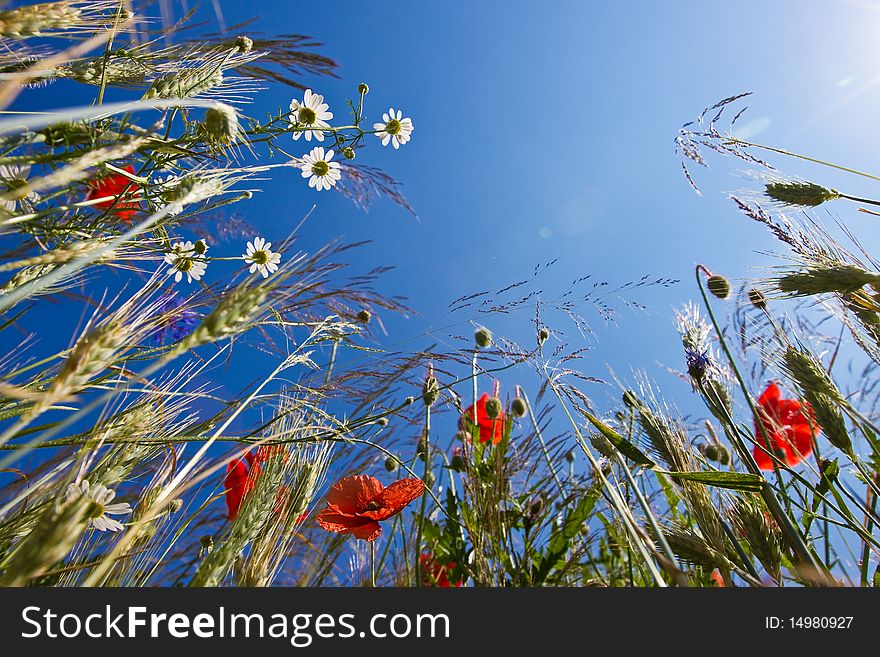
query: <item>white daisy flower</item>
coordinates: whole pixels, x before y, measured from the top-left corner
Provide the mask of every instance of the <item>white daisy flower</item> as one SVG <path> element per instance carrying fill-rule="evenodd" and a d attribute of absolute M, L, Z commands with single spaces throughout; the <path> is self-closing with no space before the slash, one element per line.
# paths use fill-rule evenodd
<path fill-rule="evenodd" d="M 315 147 L 310 153 L 303 156 L 301 165 L 303 178 L 309 178 L 309 187 L 314 187 L 317 191 L 328 190 L 336 184 L 341 177 L 340 165 L 332 160 L 335 152 L 331 149 L 327 151 L 322 147 Z"/>
<path fill-rule="evenodd" d="M 8 165 L 0 165 L 0 207 L 12 213 L 20 206 L 29 211 L 33 209 L 33 204 L 39 201 L 39 195 L 31 190 L 27 180 L 31 168 L 29 164 L 18 165 L 14 164 Z"/>
<path fill-rule="evenodd" d="M 274 274 L 278 269 L 278 265 L 281 264 L 281 253 L 272 253 L 272 242 L 268 242 L 261 237 L 255 237 L 253 242 L 248 242 L 246 253 L 241 258 L 252 267 L 248 270 L 252 274 L 256 271 L 263 275 L 263 278 L 269 278 L 269 274 Z"/>
<path fill-rule="evenodd" d="M 200 280 L 206 271 L 207 263 L 195 250 L 195 246 L 191 241 L 186 242 L 179 242 L 171 246 L 171 252 L 165 255 L 164 261 L 171 266 L 169 272 L 169 276 L 173 274 L 175 282 L 180 282 L 185 274 L 189 283 Z"/>
<path fill-rule="evenodd" d="M 389 112 L 382 115 L 384 123 L 376 123 L 372 126 L 376 132 L 376 136 L 381 139 L 382 146 L 386 146 L 390 141 L 395 149 L 408 142 L 413 131 L 414 127 L 411 118 L 402 118 L 402 110 L 396 110 L 392 107 Z"/>
<path fill-rule="evenodd" d="M 249 272 L 253 273 L 258 271 L 264 278 L 277 271 L 281 258 L 280 254 L 270 251 L 271 243 L 265 241 L 262 237 L 257 237 L 251 242 L 247 242 L 246 252 L 242 257 L 246 263 L 250 264 Z"/>
<path fill-rule="evenodd" d="M 291 121 L 297 126 L 309 128 L 329 128 L 327 121 L 333 118 L 333 114 L 328 111 L 329 105 L 325 103 L 323 95 L 315 94 L 308 88 L 304 93 L 304 97 L 302 102 L 295 99 L 290 102 Z M 308 129 L 293 132 L 293 139 L 297 140 L 304 134 L 306 141 L 311 141 L 313 135 L 317 141 L 324 141 L 324 132 L 320 130 Z"/>
<path fill-rule="evenodd" d="M 114 532 L 124 530 L 123 524 L 108 515 L 122 515 L 131 513 L 132 509 L 129 503 L 111 503 L 115 496 L 115 492 L 100 484 L 91 486 L 87 480 L 83 480 L 79 485 L 72 483 L 67 487 L 66 496 L 68 501 L 73 501 L 83 496 L 93 503 L 94 508 L 89 513 L 89 524 L 97 530 Z"/>

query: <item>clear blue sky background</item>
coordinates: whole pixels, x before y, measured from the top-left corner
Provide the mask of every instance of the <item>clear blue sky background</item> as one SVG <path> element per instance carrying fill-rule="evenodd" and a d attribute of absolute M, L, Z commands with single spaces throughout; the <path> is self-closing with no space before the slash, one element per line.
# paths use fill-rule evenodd
<path fill-rule="evenodd" d="M 377 203 L 367 216 L 327 193 L 315 195 L 280 174 L 257 202 L 273 224 L 286 228 L 316 202 L 319 206 L 305 233 L 314 245 L 341 233 L 353 240 L 376 240 L 356 257 L 362 265 L 393 264 L 398 268 L 385 278 L 384 292 L 407 295 L 424 317 L 390 324 L 392 342 L 442 324 L 448 301 L 476 290 L 497 289 L 529 275 L 535 264 L 560 259 L 539 283 L 545 297 L 558 296 L 572 280 L 589 273 L 619 284 L 649 273 L 683 280 L 668 291 L 657 288 L 633 296 L 650 307 L 646 314 L 623 313 L 619 327 L 603 331 L 590 359 L 581 364 L 590 373 L 605 377 L 607 363 L 626 376 L 632 367 L 648 366 L 662 381 L 666 375 L 656 364 L 680 365 L 682 359 L 670 311 L 695 295 L 692 267 L 700 261 L 736 280 L 759 273 L 754 267 L 771 261 L 755 251 L 779 248 L 768 234 L 735 211 L 723 192 L 755 185 L 739 173 L 745 166 L 714 159 L 714 170 L 694 172 L 705 194 L 699 198 L 684 181 L 672 143 L 678 127 L 718 99 L 744 91 L 757 92 L 739 126 L 750 138 L 875 172 L 879 143 L 875 123 L 880 92 L 880 3 L 794 0 L 738 2 L 554 2 L 402 3 L 392 6 L 347 2 L 221 4 L 227 24 L 260 12 L 259 29 L 313 34 L 341 64 L 341 80 L 314 81 L 338 112 L 358 81 L 370 83 L 369 109 L 375 117 L 388 104 L 401 108 L 416 122 L 413 140 L 400 150 L 365 149 L 362 161 L 381 166 L 405 183 L 406 194 L 419 213 L 418 222 L 387 201 Z M 775 159 L 788 171 L 860 194 L 877 194 L 871 182 Z M 529 342 L 531 310 L 491 327 Z M 874 221 L 846 210 L 846 216 L 870 248 L 879 236 Z M 288 94 L 274 88 L 257 102 L 287 104 Z"/>
<path fill-rule="evenodd" d="M 713 171 L 694 170 L 705 196 L 698 197 L 684 180 L 672 143 L 678 127 L 720 98 L 744 91 L 756 92 L 740 125 L 746 137 L 876 172 L 880 138 L 875 128 L 880 90 L 880 8 L 879 2 L 793 0 L 722 2 L 523 2 L 519 1 L 370 3 L 349 1 L 273 2 L 219 2 L 226 25 L 261 16 L 246 32 L 309 34 L 326 44 L 322 51 L 341 62 L 340 79 L 310 79 L 339 117 L 360 81 L 369 82 L 368 110 L 371 121 L 393 104 L 416 123 L 412 141 L 396 152 L 372 142 L 359 161 L 382 167 L 405 184 L 405 194 L 419 213 L 418 221 L 385 199 L 364 214 L 336 194 L 310 191 L 295 171 L 277 171 L 253 201 L 238 208 L 263 236 L 277 242 L 317 203 L 300 245 L 314 249 L 340 235 L 351 241 L 374 240 L 352 256 L 355 270 L 394 264 L 380 288 L 388 295 L 404 295 L 422 315 L 406 320 L 388 319 L 388 347 L 443 326 L 449 301 L 477 290 L 496 289 L 529 276 L 536 264 L 560 259 L 538 282 L 546 299 L 561 295 L 572 280 L 588 274 L 618 285 L 648 274 L 682 280 L 670 289 L 654 288 L 631 296 L 649 307 L 647 313 L 622 312 L 620 326 L 604 329 L 598 316 L 587 311 L 601 338 L 581 368 L 605 378 L 608 364 L 625 377 L 638 366 L 669 382 L 659 363 L 679 367 L 682 360 L 671 309 L 694 297 L 693 266 L 700 261 L 736 280 L 759 273 L 753 268 L 771 260 L 755 251 L 777 249 L 769 234 L 737 213 L 723 192 L 755 185 L 728 163 L 715 158 Z M 870 182 L 784 161 L 785 170 L 859 195 L 878 195 Z M 288 105 L 292 90 L 273 84 L 246 111 L 256 117 Z M 23 95 L 18 109 L 69 104 L 65 85 Z M 530 310 L 492 325 L 492 330 L 530 341 Z M 849 212 L 845 215 L 869 248 L 879 246 L 875 220 Z M 204 2 L 198 15 L 214 21 L 211 2 Z M 308 150 L 303 141 L 288 144 L 294 153 Z M 167 3 L 179 18 L 184 7 L 177 1 Z M 601 400 L 605 391 L 587 390 Z"/>

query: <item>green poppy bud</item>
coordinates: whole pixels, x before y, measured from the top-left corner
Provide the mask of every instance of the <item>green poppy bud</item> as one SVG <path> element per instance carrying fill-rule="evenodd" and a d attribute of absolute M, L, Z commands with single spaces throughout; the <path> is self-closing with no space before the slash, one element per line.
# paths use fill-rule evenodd
<path fill-rule="evenodd" d="M 707 285 L 709 291 L 716 297 L 720 299 L 726 299 L 730 293 L 730 285 L 728 280 L 724 277 L 720 275 L 713 275 L 708 278 Z"/>
<path fill-rule="evenodd" d="M 494 420 L 500 417 L 502 410 L 502 405 L 501 400 L 497 397 L 491 397 L 486 402 L 485 407 L 485 411 L 488 418 Z"/>
<path fill-rule="evenodd" d="M 517 397 L 513 401 L 511 405 L 511 411 L 514 417 L 520 418 L 526 415 L 527 409 L 525 401 L 521 398 Z"/>

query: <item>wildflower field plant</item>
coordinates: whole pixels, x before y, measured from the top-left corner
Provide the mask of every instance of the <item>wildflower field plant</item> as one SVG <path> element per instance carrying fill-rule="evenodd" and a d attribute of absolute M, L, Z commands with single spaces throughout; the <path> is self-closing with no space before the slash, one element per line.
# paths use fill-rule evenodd
<path fill-rule="evenodd" d="M 767 227 L 788 251 L 781 266 L 739 287 L 704 263 L 695 267 L 695 300 L 684 303 L 673 319 L 682 344 L 681 388 L 660 392 L 646 371 L 605 382 L 584 355 L 593 337 L 586 311 L 612 324 L 618 304 L 640 310 L 632 296 L 679 281 L 645 277 L 619 286 L 585 275 L 554 299 L 536 288 L 545 264 L 524 281 L 458 298 L 449 305 L 450 332 L 411 352 L 382 350 L 383 315 L 409 312 L 399 299 L 374 290 L 385 267 L 350 275 L 343 261 L 350 245 L 337 241 L 309 253 L 299 246 L 300 227 L 276 222 L 277 232 L 257 234 L 238 218 L 267 176 L 287 176 L 303 196 L 338 191 L 363 208 L 380 194 L 411 210 L 393 177 L 359 161 L 374 148 L 411 149 L 414 121 L 395 104 L 368 110 L 369 87 L 361 83 L 346 106 L 320 93 L 319 81 L 336 67 L 307 37 L 210 36 L 194 40 L 178 29 L 153 32 L 137 3 L 65 1 L 0 10 L 0 104 L 3 110 L 54 81 L 86 88 L 90 102 L 41 114 L 0 114 L 0 228 L 3 242 L 0 323 L 6 348 L 0 363 L 0 586 L 325 586 L 693 586 L 878 585 L 880 464 L 876 384 L 880 362 L 880 272 L 868 253 L 853 254 L 833 238 L 808 208 L 850 202 L 869 215 L 875 202 L 783 175 L 758 156 L 806 157 L 737 139 L 718 126 L 742 97 L 725 98 L 677 136 L 687 182 L 712 153 L 749 163 L 760 188 L 732 197 L 736 208 Z M 28 319 L 52 303 L 72 310 L 54 318 L 71 339 L 57 350 L 35 338 Z M 295 96 L 263 120 L 247 115 L 248 100 L 270 83 L 296 88 Z M 862 372 L 856 389 L 842 389 L 837 368 L 844 343 Z M 491 331 L 499 317 L 529 317 L 524 344 Z M 244 357 L 254 374 L 249 381 L 223 379 L 229 362 Z M 672 400 L 682 394 L 703 402 L 704 416 L 681 415 Z M 607 408 L 593 400 L 597 390 L 615 390 Z"/>

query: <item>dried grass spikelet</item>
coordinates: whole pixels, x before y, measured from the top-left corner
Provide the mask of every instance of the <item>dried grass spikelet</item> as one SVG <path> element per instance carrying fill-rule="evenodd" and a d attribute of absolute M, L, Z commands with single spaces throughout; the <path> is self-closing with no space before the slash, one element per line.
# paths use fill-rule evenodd
<path fill-rule="evenodd" d="M 156 315 L 159 302 L 148 300 L 147 296 L 153 284 L 149 283 L 105 318 L 86 329 L 70 350 L 58 373 L 45 392 L 22 419 L 32 419 L 52 406 L 76 394 L 85 387 L 97 376 L 106 370 L 129 347 L 137 344 L 155 329 L 147 320 Z"/>
<path fill-rule="evenodd" d="M 772 520 L 763 503 L 757 496 L 749 495 L 740 495 L 735 498 L 732 506 L 728 511 L 734 526 L 739 535 L 744 538 L 752 552 L 774 579 L 779 580 L 782 560 L 782 536 L 776 523 Z"/>
<path fill-rule="evenodd" d="M 91 169 L 105 163 L 126 158 L 151 140 L 152 136 L 146 135 L 139 137 L 134 137 L 108 147 L 92 150 L 73 160 L 66 166 L 38 179 L 34 179 L 30 184 L 32 191 L 42 191 L 66 186 L 73 182 L 83 180 L 91 175 Z M 124 172 L 115 171 L 120 175 L 129 175 Z"/>
<path fill-rule="evenodd" d="M 209 342 L 213 342 L 240 332 L 246 328 L 259 313 L 260 309 L 268 294 L 265 287 L 239 287 L 234 289 L 222 299 L 215 309 L 205 317 L 201 324 L 194 329 L 192 333 L 182 340 L 168 356 L 169 358 Z"/>
<path fill-rule="evenodd" d="M 125 86 L 141 84 L 151 75 L 155 73 L 155 69 L 136 57 L 128 57 L 112 56 L 105 62 L 104 57 L 77 60 L 58 70 L 58 75 L 84 84 L 97 85 L 103 84 L 117 86 Z"/>
<path fill-rule="evenodd" d="M 765 184 L 765 193 L 772 200 L 784 205 L 814 207 L 829 201 L 836 200 L 841 197 L 839 192 L 814 183 L 802 181 L 774 181 Z"/>
<path fill-rule="evenodd" d="M 8 262 L 0 264 L 0 272 L 49 265 L 59 265 L 83 256 L 94 250 L 101 248 L 110 239 L 95 236 L 88 239 L 73 243 L 67 246 L 52 249 L 38 255 L 16 261 Z M 98 261 L 102 262 L 114 258 L 112 253 Z"/>
<path fill-rule="evenodd" d="M 284 479 L 285 463 L 281 453 L 270 454 L 265 458 L 260 458 L 260 468 L 253 467 L 249 471 L 248 490 L 230 527 L 226 538 L 202 560 L 189 586 L 204 587 L 219 586 L 232 569 L 242 551 L 275 521 L 275 514 L 278 507 L 278 494 Z"/>
<path fill-rule="evenodd" d="M 797 383 L 804 394 L 820 394 L 828 397 L 841 405 L 847 402 L 822 365 L 813 355 L 790 344 L 786 349 L 783 358 L 786 371 Z"/>
<path fill-rule="evenodd" d="M 92 503 L 83 496 L 69 500 L 62 498 L 56 500 L 44 510 L 33 530 L 14 548 L 14 552 L 7 562 L 4 575 L 0 580 L 0 586 L 22 586 L 47 572 L 57 563 L 66 557 L 76 544 L 87 526 Z"/>
<path fill-rule="evenodd" d="M 824 266 L 812 266 L 805 270 L 787 274 L 781 277 L 776 281 L 776 285 L 780 291 L 789 296 L 810 296 L 829 293 L 848 294 L 855 292 L 867 284 L 880 284 L 880 275 L 863 269 L 857 266 L 843 263 Z"/>
<path fill-rule="evenodd" d="M 49 32 L 76 29 L 80 29 L 82 25 L 82 2 L 49 2 L 11 9 L 0 12 L 0 36 L 8 38 L 17 38 L 42 35 Z"/>
<path fill-rule="evenodd" d="M 260 57 L 261 53 L 253 52 L 243 53 L 234 45 L 230 48 L 216 48 L 206 53 L 199 53 L 195 51 L 182 55 L 175 65 L 177 68 L 155 79 L 143 96 L 142 100 L 166 99 L 175 98 L 184 99 L 208 94 L 213 91 L 220 91 L 231 85 L 223 73 L 228 70 L 232 70 L 245 65 Z"/>
<path fill-rule="evenodd" d="M 278 493 L 273 519 L 252 543 L 248 555 L 238 567 L 237 572 L 240 584 L 248 586 L 269 586 L 275 581 L 289 553 L 303 518 L 324 480 L 329 463 L 333 444 L 328 442 L 314 443 L 299 442 L 290 446 L 267 447 L 279 450 L 278 454 L 285 460 L 283 483 Z M 295 411 L 286 415 L 268 438 L 279 437 L 302 440 L 315 433 L 320 424 L 310 420 L 310 414 Z M 292 400 L 285 401 L 279 407 L 281 412 L 285 411 L 288 403 L 296 403 Z"/>
<path fill-rule="evenodd" d="M 852 455 L 852 446 L 841 410 L 847 406 L 846 400 L 825 369 L 811 354 L 789 345 L 784 354 L 785 369 L 798 385 L 805 400 L 811 406 L 817 424 L 816 433 L 821 431 L 834 446 L 848 454 Z"/>
<path fill-rule="evenodd" d="M 727 567 L 727 560 L 709 545 L 700 533 L 677 522 L 674 522 L 662 528 L 663 533 L 670 547 L 676 556 L 683 562 L 709 569 L 720 567 Z"/>

